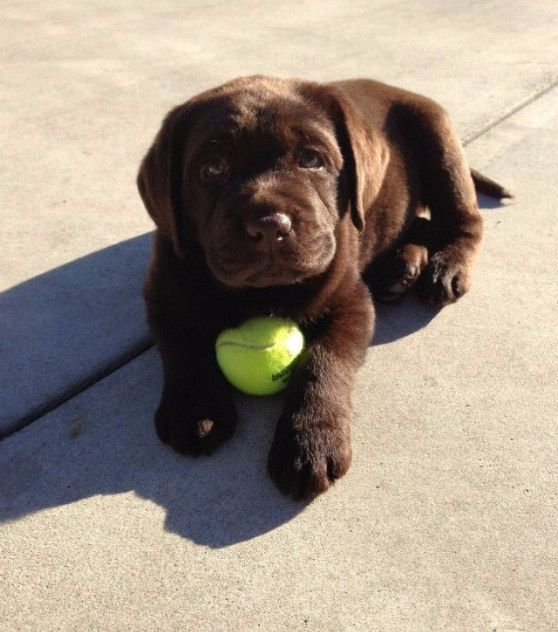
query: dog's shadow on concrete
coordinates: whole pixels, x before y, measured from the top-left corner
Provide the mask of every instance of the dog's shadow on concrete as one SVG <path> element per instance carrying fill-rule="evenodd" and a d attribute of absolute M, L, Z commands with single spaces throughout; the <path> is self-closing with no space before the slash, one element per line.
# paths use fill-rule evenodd
<path fill-rule="evenodd" d="M 427 326 L 441 309 L 419 300 L 414 294 L 409 294 L 396 302 L 390 303 L 375 302 L 376 324 L 371 346 L 384 345 L 408 336 Z"/>
<path fill-rule="evenodd" d="M 159 441 L 155 434 L 152 416 L 162 389 L 162 373 L 156 349 L 150 349 L 128 364 L 0 443 L 0 522 L 16 520 L 24 516 L 89 499 L 95 504 L 95 497 L 134 494 L 148 501 L 143 506 L 146 511 L 160 513 L 164 529 L 208 548 L 222 548 L 260 536 L 282 526 L 304 511 L 306 504 L 292 501 L 277 490 L 267 474 L 267 456 L 282 405 L 282 395 L 266 398 L 235 396 L 240 418 L 235 436 L 209 457 L 189 458 L 178 455 Z M 404 305 L 382 307 L 378 324 L 378 344 L 385 344 L 424 325 L 426 318 L 409 315 Z M 112 520 L 109 512 L 93 509 L 95 519 L 103 522 Z M 75 529 L 84 528 L 77 517 Z M 133 512 L 137 512 L 137 503 L 130 503 Z M 124 507 L 128 501 L 122 499 L 117 506 Z"/>
<path fill-rule="evenodd" d="M 94 384 L 59 407 L 0 443 L 0 522 L 16 520 L 24 516 L 103 495 L 135 494 L 152 502 L 145 504 L 145 511 L 164 511 L 164 528 L 201 545 L 216 548 L 229 546 L 264 534 L 295 518 L 306 506 L 287 499 L 277 491 L 267 474 L 266 459 L 282 404 L 281 396 L 261 399 L 237 396 L 241 420 L 235 436 L 211 456 L 194 459 L 181 457 L 160 443 L 154 433 L 152 417 L 162 386 L 160 363 L 156 351 L 151 349 L 105 378 Z M 66 301 L 83 301 L 83 288 L 91 288 L 92 277 L 109 267 L 127 275 L 131 267 L 126 265 L 127 246 L 116 245 L 114 251 L 106 249 L 26 282 L 25 287 L 8 290 L 6 305 L 22 296 L 33 306 L 36 297 L 61 286 Z M 384 345 L 410 335 L 428 325 L 438 311 L 410 296 L 398 303 L 377 306 L 377 324 L 373 344 Z M 62 332 L 72 331 L 72 323 L 60 322 L 63 313 L 54 292 L 48 304 L 54 310 L 52 319 L 18 318 L 26 309 L 26 303 L 17 304 L 10 326 L 13 330 L 19 322 L 28 329 L 20 332 L 18 340 L 38 341 L 39 346 L 30 350 L 28 371 L 40 374 L 50 354 L 44 340 L 63 340 Z M 128 245 L 135 254 L 134 276 L 125 286 L 140 288 L 143 265 L 137 265 L 148 242 L 145 235 Z M 87 343 L 87 317 L 96 318 L 98 313 L 105 313 L 102 305 L 96 310 L 74 309 L 81 320 L 75 334 L 82 345 Z M 119 283 L 115 281 L 105 303 L 130 300 L 130 292 L 118 291 Z M 97 509 L 95 516 L 100 521 L 110 521 L 112 517 Z M 143 313 L 136 313 L 137 330 L 142 333 Z M 126 309 L 112 305 L 114 315 L 127 314 Z M 29 383 L 34 385 L 36 378 L 32 374 Z M 143 309 L 138 299 L 137 310 Z"/>
<path fill-rule="evenodd" d="M 305 504 L 292 502 L 275 488 L 266 471 L 266 460 L 281 402 L 280 396 L 262 399 L 237 396 L 237 403 L 241 418 L 236 434 L 209 457 L 190 458 L 180 456 L 159 441 L 154 432 L 152 417 L 161 389 L 161 371 L 156 351 L 150 350 L 119 371 L 68 402 L 62 407 L 6 439 L 0 451 L 0 522 L 14 521 L 27 515 L 87 500 L 86 522 L 111 523 L 111 513 L 97 497 L 125 495 L 118 503 L 119 511 L 129 505 L 131 521 L 138 510 L 138 503 L 126 499 L 126 495 L 136 495 L 148 501 L 141 505 L 141 510 L 154 515 L 145 519 L 150 528 L 160 520 L 164 529 L 208 548 L 222 548 L 260 536 L 288 522 L 305 509 Z M 78 513 L 68 515 L 77 515 L 75 529 L 83 529 Z"/>

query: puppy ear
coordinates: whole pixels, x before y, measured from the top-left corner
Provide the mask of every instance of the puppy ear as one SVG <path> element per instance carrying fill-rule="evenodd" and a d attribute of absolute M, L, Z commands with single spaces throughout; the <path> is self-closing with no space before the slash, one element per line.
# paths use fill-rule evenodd
<path fill-rule="evenodd" d="M 141 164 L 137 179 L 137 184 L 140 195 L 147 210 L 157 226 L 158 231 L 170 241 L 177 257 L 184 256 L 180 238 L 180 219 L 183 159 L 186 130 L 186 108 L 182 105 L 172 110 L 163 121 L 161 128 Z"/>
<path fill-rule="evenodd" d="M 350 204 L 352 221 L 359 231 L 363 230 L 365 222 L 365 213 L 372 204 L 379 192 L 383 182 L 389 158 L 389 151 L 387 145 L 380 135 L 366 120 L 356 106 L 346 94 L 336 86 L 328 86 L 337 138 L 342 154 L 344 163 L 343 168 L 347 196 Z"/>

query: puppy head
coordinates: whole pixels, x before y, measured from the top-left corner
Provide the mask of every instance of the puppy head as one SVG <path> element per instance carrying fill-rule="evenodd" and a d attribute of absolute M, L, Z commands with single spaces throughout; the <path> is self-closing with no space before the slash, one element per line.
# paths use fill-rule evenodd
<path fill-rule="evenodd" d="M 138 186 L 145 205 L 161 232 L 171 241 L 178 257 L 187 256 L 188 239 L 194 239 L 200 244 L 211 272 L 223 284 L 233 287 L 259 287 L 297 283 L 326 271 L 336 254 L 336 228 L 349 209 L 353 223 L 361 231 L 364 224 L 364 208 L 373 188 L 367 170 L 371 165 L 371 139 L 365 123 L 347 99 L 334 88 L 311 83 L 260 77 L 250 77 L 236 80 L 194 98 L 170 112 L 142 164 L 138 178 Z"/>

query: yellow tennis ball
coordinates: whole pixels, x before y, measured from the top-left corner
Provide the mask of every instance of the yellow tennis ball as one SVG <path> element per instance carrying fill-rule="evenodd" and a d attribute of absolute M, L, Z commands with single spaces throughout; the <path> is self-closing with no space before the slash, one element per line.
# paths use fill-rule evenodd
<path fill-rule="evenodd" d="M 218 364 L 228 381 L 239 390 L 251 395 L 268 395 L 276 393 L 285 388 L 296 361 L 304 347 L 304 337 L 297 325 L 289 320 L 273 317 L 257 317 L 248 320 L 238 327 L 225 330 L 218 337 L 216 343 L 216 355 Z"/>

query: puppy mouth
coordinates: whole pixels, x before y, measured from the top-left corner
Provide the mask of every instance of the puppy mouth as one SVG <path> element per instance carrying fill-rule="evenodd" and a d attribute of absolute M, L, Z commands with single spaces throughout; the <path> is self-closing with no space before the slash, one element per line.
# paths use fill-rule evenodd
<path fill-rule="evenodd" d="M 321 243 L 303 256 L 289 248 L 270 248 L 267 252 L 236 253 L 230 256 L 208 258 L 208 264 L 215 277 L 223 284 L 232 287 L 247 287 L 260 288 L 278 285 L 288 285 L 301 283 L 306 279 L 323 273 L 332 261 L 335 253 L 335 240 L 329 236 L 322 236 Z"/>
<path fill-rule="evenodd" d="M 316 264 L 298 265 L 295 262 L 287 264 L 284 260 L 277 260 L 273 255 L 269 255 L 267 259 L 254 270 L 245 270 L 245 277 L 242 284 L 252 287 L 265 287 L 273 285 L 286 285 L 299 283 L 319 272 L 323 271 L 321 266 Z"/>

